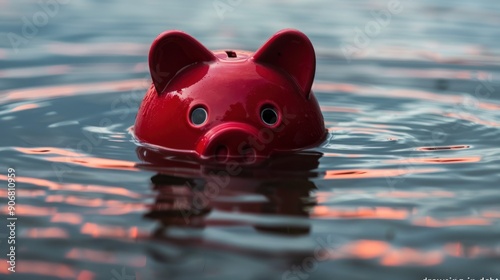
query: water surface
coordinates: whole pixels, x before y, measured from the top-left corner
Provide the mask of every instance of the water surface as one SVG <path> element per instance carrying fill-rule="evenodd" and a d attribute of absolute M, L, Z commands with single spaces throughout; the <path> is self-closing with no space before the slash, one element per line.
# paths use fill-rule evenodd
<path fill-rule="evenodd" d="M 400 1 L 396 13 L 389 12 L 390 17 L 380 18 L 394 1 L 197 1 L 169 3 L 162 1 L 62 1 L 48 10 L 36 1 L 0 1 L 0 149 L 1 181 L 7 186 L 7 167 L 15 168 L 17 177 L 17 263 L 15 275 L 6 271 L 7 231 L 2 229 L 1 279 L 349 279 L 500 278 L 500 148 L 500 87 L 499 46 L 500 3 L 493 1 Z M 316 48 L 318 66 L 314 86 L 330 135 L 320 147 L 229 176 L 221 170 L 193 163 L 170 160 L 160 166 L 143 162 L 144 151 L 136 145 L 128 132 L 150 80 L 146 57 L 152 40 L 163 30 L 182 29 L 213 49 L 256 49 L 273 33 L 288 26 L 306 32 Z M 2 206 L 7 204 L 7 187 L 0 188 Z M 224 10 L 214 8 L 221 3 L 233 3 Z M 1 206 L 2 218 L 8 214 L 7 207 Z M 223 187 L 209 189 L 213 182 Z"/>

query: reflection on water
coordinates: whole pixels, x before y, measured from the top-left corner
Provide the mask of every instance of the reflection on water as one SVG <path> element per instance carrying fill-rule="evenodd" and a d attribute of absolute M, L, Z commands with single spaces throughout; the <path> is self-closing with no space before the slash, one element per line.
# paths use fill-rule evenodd
<path fill-rule="evenodd" d="M 6 254 L 0 255 L 0 278 L 19 279 L 349 279 L 499 278 L 500 238 L 499 174 L 500 154 L 498 147 L 500 116 L 499 19 L 500 3 L 493 1 L 438 0 L 400 1 L 403 9 L 363 45 L 356 44 L 355 37 L 389 2 L 382 0 L 336 1 L 219 1 L 233 6 L 221 15 L 214 9 L 214 1 L 171 2 L 159 1 L 68 1 L 30 36 L 22 27 L 43 9 L 39 1 L 0 0 L 0 121 L 2 132 L 0 143 L 0 182 L 8 182 L 7 167 L 16 168 L 17 257 L 16 273 L 7 276 Z M 322 146 L 290 156 L 283 156 L 254 167 L 200 165 L 191 159 L 161 156 L 134 143 L 129 132 L 138 107 L 150 83 L 146 56 L 152 39 L 166 29 L 184 29 L 212 49 L 257 49 L 271 34 L 284 27 L 298 28 L 307 34 L 315 45 L 318 63 L 314 88 L 330 134 Z M 347 42 L 357 48 L 348 62 L 342 47 Z M 5 205 L 8 190 L 0 187 L 0 204 Z M 25 39 L 17 46 L 10 41 L 13 33 Z M 8 208 L 0 207 L 2 217 L 8 214 Z M 0 242 L 1 251 L 6 253 L 6 242 Z"/>
<path fill-rule="evenodd" d="M 256 230 L 260 232 L 276 233 L 292 235 L 309 233 L 310 228 L 307 219 L 309 215 L 307 210 L 315 205 L 314 199 L 310 195 L 317 187 L 303 174 L 318 167 L 320 154 L 309 155 L 296 155 L 268 162 L 273 168 L 267 170 L 266 174 L 259 170 L 244 170 L 240 166 L 235 169 L 236 175 L 230 176 L 223 167 L 205 167 L 200 177 L 191 176 L 185 177 L 170 175 L 168 171 L 154 175 L 151 179 L 154 190 L 157 194 L 155 201 L 146 217 L 161 221 L 162 227 L 161 231 L 170 227 L 191 227 L 204 228 L 210 226 L 251 226 Z M 283 176 L 281 172 L 290 173 L 291 168 L 299 171 L 289 175 L 289 179 L 278 179 Z M 260 215 L 269 219 L 261 224 L 253 220 Z M 162 169 L 170 164 L 165 161 L 153 163 Z M 143 154 L 143 150 L 139 149 L 138 153 Z M 178 166 L 175 162 L 171 165 Z"/>

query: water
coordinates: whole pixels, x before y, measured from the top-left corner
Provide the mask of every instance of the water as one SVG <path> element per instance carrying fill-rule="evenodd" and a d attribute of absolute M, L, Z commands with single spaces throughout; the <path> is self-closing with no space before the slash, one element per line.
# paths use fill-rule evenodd
<path fill-rule="evenodd" d="M 16 273 L 7 274 L 7 227 L 1 226 L 0 279 L 367 279 L 500 278 L 500 148 L 500 93 L 499 42 L 500 4 L 494 1 L 401 1 L 399 6 L 390 1 L 232 1 L 230 6 L 219 6 L 227 1 L 199 1 L 167 3 L 163 1 L 63 1 L 45 11 L 37 1 L 0 1 L 0 56 L 1 182 L 2 223 L 7 223 L 7 168 L 15 168 L 17 189 Z M 318 65 L 314 88 L 331 135 L 320 147 L 294 156 L 272 160 L 266 167 L 245 169 L 230 177 L 226 171 L 194 163 L 172 160 L 155 165 L 142 162 L 143 151 L 135 145 L 128 130 L 133 124 L 137 109 L 150 81 L 146 59 L 151 40 L 166 29 L 183 29 L 212 49 L 232 48 L 254 50 L 276 31 L 284 27 L 298 28 L 310 37 L 316 49 Z M 371 11 L 388 10 L 389 4 L 396 12 L 385 18 Z"/>

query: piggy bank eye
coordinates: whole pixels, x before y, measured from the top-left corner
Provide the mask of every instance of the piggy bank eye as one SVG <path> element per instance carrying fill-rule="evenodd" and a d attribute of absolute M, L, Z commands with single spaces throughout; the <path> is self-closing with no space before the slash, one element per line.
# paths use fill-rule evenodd
<path fill-rule="evenodd" d="M 204 124 L 207 119 L 207 112 L 205 108 L 201 107 L 195 107 L 191 112 L 190 116 L 190 120 L 192 124 L 198 126 Z"/>
<path fill-rule="evenodd" d="M 260 113 L 261 120 L 267 125 L 271 126 L 277 123 L 278 119 L 278 113 L 276 109 L 272 106 L 268 105 L 269 106 L 263 106 Z"/>

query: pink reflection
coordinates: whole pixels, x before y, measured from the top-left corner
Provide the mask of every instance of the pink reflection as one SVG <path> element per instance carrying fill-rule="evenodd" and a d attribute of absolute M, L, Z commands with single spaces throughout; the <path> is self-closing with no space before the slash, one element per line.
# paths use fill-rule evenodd
<path fill-rule="evenodd" d="M 485 218 L 500 219 L 500 211 L 490 210 L 486 211 L 485 211 L 481 213 L 481 216 Z"/>
<path fill-rule="evenodd" d="M 493 223 L 489 219 L 477 217 L 459 217 L 451 218 L 443 220 L 438 220 L 432 217 L 426 216 L 428 217 L 419 218 L 411 222 L 415 225 L 430 227 L 440 227 L 463 226 L 483 226 L 490 225 Z"/>
<path fill-rule="evenodd" d="M 349 257 L 353 257 L 363 259 L 371 259 L 383 256 L 390 249 L 390 245 L 385 241 L 373 240 L 357 240 L 359 241 L 352 242 L 345 245 L 340 248 L 339 251 L 343 252 L 349 255 Z"/>
<path fill-rule="evenodd" d="M 15 112 L 23 111 L 32 109 L 39 108 L 39 105 L 35 103 L 28 103 L 30 104 L 25 104 L 17 106 L 9 110 L 10 113 Z"/>
<path fill-rule="evenodd" d="M 344 219 L 379 219 L 402 220 L 408 218 L 409 214 L 409 210 L 405 209 L 395 209 L 387 207 L 374 207 L 344 208 L 321 206 L 317 206 L 312 209 L 310 216 L 314 218 Z"/>
<path fill-rule="evenodd" d="M 46 180 L 34 178 L 24 177 L 16 177 L 17 180 L 16 181 L 18 182 L 31 184 L 35 185 L 42 186 L 46 187 L 50 189 L 60 189 L 60 188 L 59 184 Z M 6 175 L 4 175 L 0 174 L 0 180 L 5 181 L 8 179 Z"/>
<path fill-rule="evenodd" d="M 448 197 L 448 198 L 457 196 L 454 193 L 445 191 L 430 191 L 426 192 L 408 191 L 392 191 L 390 192 L 383 192 L 377 193 L 378 198 L 379 197 L 401 198 L 427 198 L 444 197 Z"/>
<path fill-rule="evenodd" d="M 81 223 L 83 219 L 81 215 L 80 214 L 72 213 L 56 213 L 53 215 L 52 216 L 50 221 L 54 223 L 65 223 L 77 225 L 77 224 L 81 224 Z"/>
<path fill-rule="evenodd" d="M 43 190 L 35 190 L 17 189 L 16 192 L 17 197 L 42 197 L 46 196 L 46 192 Z M 0 189 L 0 197 L 6 197 L 7 195 L 7 189 Z"/>
<path fill-rule="evenodd" d="M 140 195 L 127 189 L 118 187 L 107 186 L 91 185 L 69 184 L 60 184 L 47 180 L 35 178 L 25 177 L 16 177 L 17 181 L 21 183 L 30 184 L 38 186 L 45 187 L 51 190 L 64 190 L 86 192 L 94 192 L 106 194 L 111 194 L 130 197 L 133 198 L 137 198 L 141 197 Z M 0 175 L 0 180 L 7 181 L 7 175 Z"/>
<path fill-rule="evenodd" d="M 410 265 L 417 266 L 434 266 L 439 264 L 443 262 L 444 256 L 443 252 L 435 250 L 431 251 L 422 251 L 412 248 L 401 248 L 397 249 L 393 248 L 382 257 L 379 264 L 386 266 L 406 266 Z"/>
<path fill-rule="evenodd" d="M 438 69 L 420 69 L 398 68 L 387 69 L 387 74 L 393 76 L 401 76 L 419 78 L 426 78 L 435 79 L 436 77 L 440 77 L 445 79 L 464 80 L 471 80 L 476 78 L 480 74 L 471 73 L 471 71 L 465 70 Z"/>
<path fill-rule="evenodd" d="M 464 163 L 473 163 L 482 161 L 480 156 L 468 156 L 470 157 L 447 158 L 413 158 L 394 160 L 389 160 L 383 162 L 393 164 L 441 164 Z M 427 150 L 441 150 L 452 149 L 445 147 L 426 147 L 418 149 Z"/>
<path fill-rule="evenodd" d="M 64 256 L 69 259 L 80 260 L 103 263 L 112 264 L 117 264 L 116 253 L 112 252 L 101 251 L 89 249 L 85 249 L 73 248 Z"/>
<path fill-rule="evenodd" d="M 50 203 L 63 203 L 83 207 L 100 208 L 107 207 L 103 209 L 98 209 L 97 212 L 102 215 L 121 215 L 135 212 L 139 212 L 145 210 L 146 206 L 142 204 L 136 203 L 129 203 L 121 201 L 115 200 L 104 200 L 100 198 L 86 198 L 77 196 L 67 195 L 50 195 L 45 198 L 45 202 Z"/>
<path fill-rule="evenodd" d="M 81 270 L 76 279 L 77 280 L 94 280 L 96 276 L 93 272 L 86 270 Z"/>
<path fill-rule="evenodd" d="M 50 65 L 48 66 L 33 67 L 13 68 L 0 70 L 0 77 L 9 78 L 23 78 L 38 77 L 48 75 L 58 75 L 67 74 L 72 68 L 68 65 Z"/>
<path fill-rule="evenodd" d="M 481 119 L 476 116 L 464 113 L 446 113 L 448 114 L 444 114 L 444 116 L 453 118 L 458 119 L 469 121 L 473 123 L 480 124 L 486 126 L 496 127 L 500 127 L 500 123 L 499 122 L 484 120 Z M 490 105 L 489 105 L 491 110 L 500 110 L 500 106 L 499 105 L 496 109 Z"/>
<path fill-rule="evenodd" d="M 22 205 L 17 205 L 16 210 L 16 215 L 23 216 L 47 216 L 51 215 L 56 212 L 56 209 L 52 207 L 41 207 L 28 205 L 24 205 L 20 204 Z M 0 208 L 0 213 L 7 215 L 8 211 L 7 207 L 4 207 Z"/>
<path fill-rule="evenodd" d="M 144 267 L 146 264 L 146 256 L 136 256 L 125 254 L 116 254 L 115 252 L 111 252 L 103 250 L 88 249 L 78 248 L 73 248 L 67 253 L 65 257 L 69 259 L 100 263 L 111 264 L 118 264 L 127 266 L 138 267 Z"/>
<path fill-rule="evenodd" d="M 126 229 L 122 227 L 116 226 L 108 226 L 100 225 L 92 223 L 85 223 L 81 228 L 81 233 L 84 234 L 89 235 L 96 238 L 117 238 L 134 239 L 138 238 L 140 234 L 142 235 L 139 231 L 137 227 L 133 227 Z"/>
<path fill-rule="evenodd" d="M 133 171 L 138 171 L 135 167 L 135 162 L 127 161 L 123 160 L 103 159 L 105 158 L 87 157 L 46 157 L 45 159 L 52 162 L 69 163 L 75 164 L 91 168 L 106 169 L 126 170 Z"/>
<path fill-rule="evenodd" d="M 77 273 L 70 266 L 66 265 L 49 262 L 41 261 L 26 261 L 21 259 L 16 261 L 16 273 L 23 274 L 33 274 L 35 275 L 51 277 L 67 279 L 75 279 Z M 0 259 L 0 274 L 7 274 L 11 273 L 6 269 L 8 265 L 6 259 Z"/>
<path fill-rule="evenodd" d="M 359 240 L 344 244 L 329 256 L 334 259 L 348 259 L 352 258 L 361 259 L 373 259 L 378 261 L 381 265 L 386 266 L 434 266 L 443 262 L 444 254 L 442 250 L 425 251 L 407 247 L 402 247 L 402 248 L 391 246 L 388 242 L 379 240 Z"/>
<path fill-rule="evenodd" d="M 138 198 L 142 196 L 136 193 L 124 188 L 107 186 L 89 185 L 69 184 L 68 184 L 69 185 L 64 185 L 64 189 L 67 190 L 77 191 L 88 192 L 97 192 L 101 193 L 118 195 L 123 196 L 134 198 Z"/>
<path fill-rule="evenodd" d="M 14 149 L 21 153 L 26 154 L 52 154 L 71 157 L 77 157 L 86 156 L 84 155 L 79 153 L 64 149 L 52 147 L 40 147 L 32 148 L 14 147 Z"/>
<path fill-rule="evenodd" d="M 458 242 L 454 243 L 449 243 L 444 246 L 444 251 L 449 255 L 458 258 L 469 258 L 490 257 L 500 257 L 500 246 L 493 247 L 488 245 L 488 247 L 475 245 L 468 245 Z"/>
<path fill-rule="evenodd" d="M 7 101 L 40 99 L 44 99 L 84 94 L 94 94 L 104 92 L 109 92 L 131 90 L 138 88 L 145 88 L 145 81 L 142 79 L 134 79 L 132 80 L 92 83 L 63 85 L 57 86 L 16 90 L 8 91 L 2 95 Z"/>
<path fill-rule="evenodd" d="M 103 206 L 104 202 L 102 199 L 98 198 L 88 198 L 76 196 L 66 195 L 50 195 L 46 197 L 45 201 L 49 203 L 55 203 L 53 202 L 61 203 L 63 202 L 70 205 L 80 206 L 87 207 L 99 207 Z"/>
<path fill-rule="evenodd" d="M 54 227 L 50 227 L 48 228 L 30 228 L 26 233 L 26 237 L 33 238 L 67 238 L 70 236 L 69 235 L 66 231 L 61 228 Z"/>
<path fill-rule="evenodd" d="M 107 201 L 106 205 L 110 205 L 103 209 L 99 209 L 98 212 L 101 215 L 123 215 L 132 213 L 137 212 L 142 212 L 146 210 L 147 208 L 145 205 L 141 204 L 124 203 L 119 201 Z"/>

